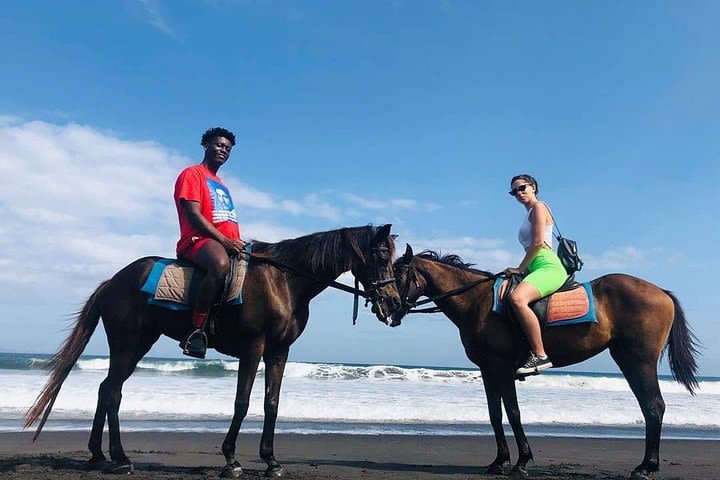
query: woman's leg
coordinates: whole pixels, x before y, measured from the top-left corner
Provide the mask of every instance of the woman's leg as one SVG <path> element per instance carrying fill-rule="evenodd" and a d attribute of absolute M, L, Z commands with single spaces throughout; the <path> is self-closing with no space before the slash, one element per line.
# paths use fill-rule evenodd
<path fill-rule="evenodd" d="M 543 358 L 547 356 L 544 349 L 539 321 L 535 314 L 529 306 L 529 304 L 540 299 L 541 295 L 535 286 L 527 282 L 521 282 L 510 295 L 509 299 L 514 312 L 530 344 L 531 352 L 539 357 Z"/>

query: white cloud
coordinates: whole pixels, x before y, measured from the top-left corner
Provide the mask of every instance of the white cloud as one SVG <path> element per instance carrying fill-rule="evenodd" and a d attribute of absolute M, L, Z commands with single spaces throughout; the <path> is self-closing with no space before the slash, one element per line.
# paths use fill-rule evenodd
<path fill-rule="evenodd" d="M 42 223 L 49 225 L 67 225 L 77 221 L 77 217 L 66 213 L 56 212 L 43 208 L 36 207 L 38 208 L 19 208 L 15 211 L 17 215 L 29 221 L 39 221 Z"/>
<path fill-rule="evenodd" d="M 300 203 L 294 200 L 285 200 L 280 203 L 282 209 L 290 213 L 297 215 L 302 213 L 303 209 Z"/>
<path fill-rule="evenodd" d="M 408 209 L 415 209 L 417 206 L 417 201 L 410 199 L 391 199 L 389 203 L 394 207 Z"/>
<path fill-rule="evenodd" d="M 3 221 L 0 243 L 5 256 L 0 277 L 0 295 L 13 297 L 12 285 L 43 285 L 45 293 L 52 296 L 58 284 L 71 289 L 83 285 L 89 287 L 136 258 L 150 254 L 173 254 L 177 231 L 174 207 L 168 200 L 175 177 L 184 160 L 167 148 L 151 142 L 132 142 L 83 126 L 72 124 L 61 126 L 43 122 L 21 122 L 15 120 L 0 126 L 0 211 Z"/>
<path fill-rule="evenodd" d="M 130 220 L 141 218 L 158 219 L 174 213 L 167 207 L 168 185 L 172 185 L 181 159 L 163 146 L 147 142 L 129 142 L 84 126 L 76 125 L 57 126 L 41 121 L 0 127 L 0 201 L 25 220 L 29 214 L 36 214 L 32 221 L 44 224 L 54 224 L 65 218 L 81 215 L 86 219 L 120 218 Z"/>
<path fill-rule="evenodd" d="M 260 191 L 238 181 L 231 176 L 224 174 L 223 179 L 232 193 L 233 200 L 236 205 L 255 208 L 265 210 L 271 210 L 289 213 L 293 215 L 304 215 L 314 217 L 323 218 L 336 221 L 340 218 L 340 210 L 324 200 L 318 194 L 308 194 L 300 201 L 292 199 L 278 199 L 269 193 Z"/>
<path fill-rule="evenodd" d="M 232 193 L 233 203 L 239 206 L 247 206 L 262 209 L 274 210 L 278 208 L 278 204 L 270 194 L 255 189 L 245 184 L 239 182 L 230 177 L 226 179 L 224 176 L 224 181 Z"/>
<path fill-rule="evenodd" d="M 614 271 L 622 271 L 643 266 L 647 266 L 652 263 L 651 258 L 656 254 L 662 251 L 658 246 L 645 251 L 633 246 L 624 246 L 622 247 L 607 250 L 598 254 L 585 254 L 581 252 L 580 255 L 584 263 L 584 268 L 591 270 Z"/>
<path fill-rule="evenodd" d="M 319 195 L 313 194 L 309 194 L 304 197 L 303 208 L 307 214 L 312 216 L 330 219 L 331 220 L 338 220 L 341 216 L 338 208 L 327 202 L 322 200 Z"/>
<path fill-rule="evenodd" d="M 170 26 L 160 11 L 160 6 L 158 0 L 138 0 L 146 15 L 146 19 L 153 27 L 166 34 L 175 37 L 175 31 Z"/>
<path fill-rule="evenodd" d="M 452 249 L 495 249 L 503 245 L 504 241 L 499 239 L 485 238 L 478 238 L 467 236 L 462 236 L 458 237 L 442 237 L 431 240 L 443 248 Z"/>
<path fill-rule="evenodd" d="M 474 263 L 476 268 L 493 272 L 497 272 L 509 266 L 515 266 L 523 259 L 519 251 L 505 249 L 503 240 L 488 238 L 479 238 L 467 236 L 459 237 L 445 237 L 426 239 L 417 239 L 409 242 L 416 254 L 425 249 L 430 249 L 443 254 L 458 254 L 465 262 Z M 401 244 L 397 244 L 397 255 L 402 255 L 405 247 Z"/>
<path fill-rule="evenodd" d="M 446 254 L 459 254 L 464 261 L 474 263 L 477 268 L 494 272 L 499 271 L 509 266 L 517 266 L 523 258 L 521 249 L 507 248 L 503 240 L 490 238 L 478 238 L 466 236 L 458 237 L 445 237 L 426 239 L 419 238 L 409 242 L 417 254 L 424 249 L 431 249 Z M 663 248 L 655 247 L 644 250 L 633 246 L 625 246 L 607 250 L 598 254 L 580 252 L 584 263 L 584 270 L 593 270 L 606 272 L 631 270 L 652 265 L 652 259 L 659 253 L 663 252 Z M 404 247 L 401 243 L 397 245 L 397 255 L 404 253 Z"/>
<path fill-rule="evenodd" d="M 0 126 L 10 125 L 19 121 L 18 117 L 13 116 L 9 115 L 4 115 L 0 114 Z"/>
<path fill-rule="evenodd" d="M 377 210 L 385 208 L 385 204 L 382 202 L 374 200 L 370 200 L 360 196 L 350 193 L 345 193 L 340 195 L 341 198 L 361 208 L 368 210 Z"/>
<path fill-rule="evenodd" d="M 354 207 L 366 210 L 381 210 L 385 211 L 390 210 L 434 211 L 440 208 L 439 204 L 431 203 L 421 203 L 414 199 L 398 198 L 383 200 L 370 199 L 351 193 L 342 193 L 340 198 L 352 204 Z"/>
<path fill-rule="evenodd" d="M 464 261 L 474 263 L 477 268 L 494 272 L 499 271 L 509 266 L 517 266 L 522 259 L 522 252 L 520 248 L 507 248 L 503 240 L 490 238 L 479 238 L 467 236 L 458 237 L 418 238 L 407 237 L 411 240 L 402 238 L 403 242 L 397 244 L 397 256 L 402 255 L 405 249 L 404 242 L 409 242 L 416 254 L 425 249 L 431 249 L 443 254 L 456 254 L 462 257 Z M 673 260 L 684 259 L 682 255 L 667 255 L 661 247 L 654 247 L 644 250 L 634 246 L 624 246 L 607 250 L 598 254 L 580 252 L 584 265 L 583 271 L 590 270 L 609 272 L 617 271 L 621 272 L 653 265 L 652 259 L 660 253 Z"/>
<path fill-rule="evenodd" d="M 241 231 L 242 237 L 246 240 L 254 239 L 269 242 L 277 242 L 281 240 L 298 237 L 308 233 L 309 232 L 302 232 L 295 229 L 280 226 L 264 222 L 245 223 L 241 225 L 242 233 Z"/>

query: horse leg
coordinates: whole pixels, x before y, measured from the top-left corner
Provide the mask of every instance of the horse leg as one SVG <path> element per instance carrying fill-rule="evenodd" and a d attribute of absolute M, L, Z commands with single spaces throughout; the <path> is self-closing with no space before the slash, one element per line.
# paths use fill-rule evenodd
<path fill-rule="evenodd" d="M 108 376 L 101 386 L 100 391 L 104 392 L 109 434 L 109 452 L 113 464 L 110 469 L 111 473 L 125 474 L 133 471 L 133 464 L 126 455 L 121 443 L 120 434 L 119 418 L 118 414 L 122 397 L 122 386 L 133 372 L 137 364 L 159 338 L 159 333 L 138 338 L 135 348 L 129 350 L 127 344 L 121 346 L 119 342 L 115 345 L 111 344 L 110 357 L 110 364 Z M 103 433 L 99 431 L 98 438 Z"/>
<path fill-rule="evenodd" d="M 481 369 L 488 408 L 490 422 L 493 429 L 497 447 L 497 454 L 493 462 L 485 467 L 486 474 L 504 475 L 504 467 L 510 463 L 510 455 L 502 423 L 502 408 L 500 390 L 497 379 L 493 373 L 494 365 L 489 368 Z"/>
<path fill-rule="evenodd" d="M 99 469 L 103 468 L 107 460 L 102 451 L 102 435 L 106 419 L 108 399 L 107 394 L 108 376 L 100 385 L 98 391 L 98 400 L 93 422 L 92 428 L 88 444 L 88 448 L 91 454 L 91 458 L 87 462 L 86 467 L 91 470 Z"/>
<path fill-rule="evenodd" d="M 267 463 L 268 467 L 265 472 L 265 476 L 279 477 L 283 475 L 283 469 L 274 456 L 274 435 L 279 402 L 280 390 L 289 350 L 285 347 L 277 351 L 266 352 L 264 356 L 265 366 L 264 422 L 263 431 L 260 447 L 260 456 Z"/>
<path fill-rule="evenodd" d="M 234 406 L 234 412 L 230 427 L 222 444 L 222 451 L 226 460 L 226 464 L 221 471 L 220 476 L 224 478 L 238 478 L 243 472 L 240 464 L 235 458 L 235 450 L 237 437 L 242 423 L 247 413 L 249 406 L 250 395 L 257 370 L 263 346 L 261 342 L 258 342 L 249 349 L 248 354 L 239 360 L 239 365 L 236 394 Z"/>
<path fill-rule="evenodd" d="M 641 408 L 646 424 L 645 447 L 645 454 L 642 462 L 632 471 L 631 479 L 651 479 L 651 473 L 659 471 L 659 451 L 662 423 L 665 408 L 665 404 L 660 391 L 657 373 L 657 357 L 648 359 L 648 355 L 638 355 L 626 345 L 620 345 L 609 348 L 611 355 L 622 371 Z"/>
<path fill-rule="evenodd" d="M 111 400 L 112 390 L 112 386 L 115 381 L 111 376 L 111 370 L 98 388 L 98 399 L 90 436 L 88 443 L 88 448 L 91 454 L 91 458 L 86 462 L 86 467 L 92 470 L 105 468 L 107 460 L 102 451 L 102 436 L 108 411 L 112 404 Z M 159 337 L 157 334 L 156 336 L 145 339 L 135 354 L 135 358 L 130 362 L 129 369 L 126 378 L 133 372 L 138 362 L 149 350 Z M 111 359 L 113 358 L 111 351 Z"/>
<path fill-rule="evenodd" d="M 518 450 L 518 460 L 510 472 L 510 476 L 515 477 L 527 477 L 526 464 L 533 459 L 533 455 L 522 425 L 520 412 L 518 404 L 516 387 L 513 376 L 512 365 L 510 365 L 506 368 L 507 374 L 500 382 L 500 390 L 507 416 L 515 438 Z"/>

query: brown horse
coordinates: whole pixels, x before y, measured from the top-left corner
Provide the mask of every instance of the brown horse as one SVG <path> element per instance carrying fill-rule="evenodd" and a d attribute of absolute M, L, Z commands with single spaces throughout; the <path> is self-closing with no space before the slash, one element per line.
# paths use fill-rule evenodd
<path fill-rule="evenodd" d="M 696 339 L 690 330 L 679 302 L 673 294 L 641 279 L 623 274 L 610 274 L 590 281 L 596 303 L 597 323 L 550 328 L 543 331 L 543 341 L 554 366 L 561 367 L 581 362 L 607 349 L 621 370 L 639 403 L 646 422 L 645 457 L 633 472 L 633 478 L 649 478 L 650 473 L 658 470 L 660 434 L 665 406 L 658 384 L 657 363 L 666 347 L 669 351 L 669 362 L 674 377 L 692 393 L 697 386 L 696 373 Z M 486 394 L 490 420 L 497 443 L 497 456 L 486 468 L 489 473 L 502 474 L 510 456 L 502 424 L 502 401 L 518 446 L 519 457 L 510 474 L 526 475 L 525 465 L 533 456 L 521 422 L 514 379 L 517 360 L 527 347 L 514 325 L 507 317 L 492 313 L 494 274 L 473 269 L 456 255 L 440 256 L 430 250 L 414 256 L 409 244 L 406 253 L 394 263 L 396 281 L 403 304 L 393 315 L 393 326 L 399 325 L 402 317 L 413 308 L 417 299 L 423 295 L 434 299 L 436 305 L 458 328 L 467 357 L 480 368 Z"/>
<path fill-rule="evenodd" d="M 392 276 L 394 241 L 389 225 L 347 228 L 309 235 L 272 244 L 255 242 L 252 250 L 267 261 L 251 259 L 243 288 L 244 304 L 220 307 L 216 317 L 215 333 L 210 339 L 210 346 L 220 352 L 240 359 L 233 419 L 221 448 L 226 460 L 221 476 L 237 478 L 243 471 L 235 458 L 236 439 L 249 406 L 250 395 L 261 356 L 265 363 L 264 423 L 259 455 L 267 464 L 266 476 L 281 476 L 284 470 L 274 457 L 273 441 L 282 378 L 290 347 L 305 329 L 309 315 L 309 302 L 342 273 L 351 271 L 365 287 L 378 318 L 385 319 L 389 310 L 399 305 L 399 298 Z M 108 337 L 110 360 L 108 375 L 99 387 L 98 401 L 88 446 L 91 454 L 88 466 L 125 474 L 133 468 L 121 445 L 118 414 L 123 384 L 133 372 L 137 364 L 162 334 L 177 340 L 185 337 L 192 327 L 189 312 L 180 312 L 149 305 L 140 289 L 158 257 L 147 257 L 135 261 L 101 284 L 89 298 L 79 313 L 73 330 L 49 363 L 52 372 L 48 382 L 27 415 L 25 427 L 30 426 L 42 415 L 35 437 L 39 435 L 63 383 L 86 346 L 101 317 Z M 102 434 L 107 416 L 112 464 L 107 465 L 102 449 Z M 288 265 L 284 270 L 267 263 Z"/>

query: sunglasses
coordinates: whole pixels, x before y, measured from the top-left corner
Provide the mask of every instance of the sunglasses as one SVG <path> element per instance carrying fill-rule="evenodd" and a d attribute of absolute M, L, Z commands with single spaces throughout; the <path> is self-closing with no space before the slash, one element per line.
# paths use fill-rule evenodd
<path fill-rule="evenodd" d="M 512 189 L 507 193 L 512 196 L 516 196 L 518 192 L 523 192 L 532 184 L 524 184 Z"/>

